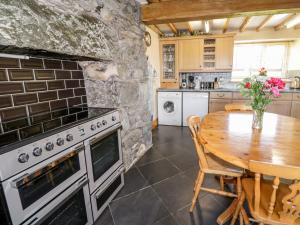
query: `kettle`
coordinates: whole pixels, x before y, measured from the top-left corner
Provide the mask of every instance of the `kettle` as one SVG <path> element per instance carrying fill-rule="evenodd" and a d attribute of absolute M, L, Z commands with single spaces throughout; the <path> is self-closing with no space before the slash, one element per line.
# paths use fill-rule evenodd
<path fill-rule="evenodd" d="M 295 76 L 297 77 L 292 78 L 292 81 L 290 87 L 296 89 L 300 88 L 300 77 L 299 76 Z"/>

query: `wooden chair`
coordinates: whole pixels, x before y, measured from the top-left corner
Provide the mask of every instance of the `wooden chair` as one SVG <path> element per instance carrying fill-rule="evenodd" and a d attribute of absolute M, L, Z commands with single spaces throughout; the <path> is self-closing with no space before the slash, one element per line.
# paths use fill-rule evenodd
<path fill-rule="evenodd" d="M 236 219 L 243 204 L 246 198 L 249 206 L 250 212 L 254 219 L 258 221 L 260 225 L 266 224 L 287 225 L 300 225 L 300 168 L 289 167 L 285 166 L 279 166 L 255 161 L 251 161 L 249 165 L 250 171 L 255 173 L 255 177 L 242 179 L 242 186 L 243 190 L 237 207 L 230 225 L 235 224 Z M 264 179 L 262 175 L 271 176 L 273 179 Z M 285 179 L 292 181 L 289 185 Z"/>
<path fill-rule="evenodd" d="M 204 141 L 200 137 L 200 126 L 201 120 L 199 116 L 190 116 L 187 120 L 192 138 L 194 142 L 198 157 L 199 157 L 199 163 L 200 169 L 198 173 L 198 176 L 195 183 L 194 191 L 194 195 L 192 200 L 192 204 L 190 208 L 190 212 L 192 212 L 200 192 L 200 190 L 209 192 L 211 193 L 229 197 L 236 197 L 241 194 L 241 177 L 243 174 L 243 170 L 228 163 L 218 158 L 204 149 Z M 202 187 L 203 182 L 206 174 L 212 174 L 221 176 L 220 182 L 221 186 L 220 190 Z M 237 193 L 233 193 L 224 191 L 224 183 L 223 176 L 227 176 L 236 178 L 237 189 Z"/>
<path fill-rule="evenodd" d="M 225 107 L 225 111 L 229 112 L 238 111 L 252 111 L 252 107 L 248 105 L 237 103 L 234 103 L 230 104 L 226 104 Z"/>

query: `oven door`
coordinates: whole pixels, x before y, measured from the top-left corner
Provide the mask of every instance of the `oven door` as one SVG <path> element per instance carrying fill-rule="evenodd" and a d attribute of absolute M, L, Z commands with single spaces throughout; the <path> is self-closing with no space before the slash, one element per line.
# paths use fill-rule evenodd
<path fill-rule="evenodd" d="M 60 153 L 17 175 L 3 182 L 4 191 L 13 224 L 19 224 L 31 216 L 68 187 L 86 173 L 86 169 L 84 151 L 84 144 L 78 144 Z"/>
<path fill-rule="evenodd" d="M 94 218 L 95 222 L 97 219 L 105 209 L 113 198 L 116 196 L 124 185 L 124 170 L 125 170 L 123 166 L 121 166 L 117 171 L 96 190 L 91 196 L 91 201 Z"/>
<path fill-rule="evenodd" d="M 66 224 L 75 225 L 92 225 L 93 223 L 90 200 L 89 192 L 87 174 L 81 178 L 52 201 L 44 207 L 33 216 L 21 224 L 24 225 L 68 225 Z"/>
<path fill-rule="evenodd" d="M 87 169 L 89 180 L 89 184 L 91 193 L 95 191 L 117 168 L 119 168 L 122 163 L 122 156 L 120 136 L 121 125 L 117 124 L 105 130 L 85 141 L 86 156 L 87 164 Z"/>

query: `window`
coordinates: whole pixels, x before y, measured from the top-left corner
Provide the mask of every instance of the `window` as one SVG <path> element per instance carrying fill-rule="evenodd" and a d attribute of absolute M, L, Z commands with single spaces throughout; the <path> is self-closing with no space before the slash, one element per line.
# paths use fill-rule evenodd
<path fill-rule="evenodd" d="M 234 78 L 243 78 L 252 75 L 256 75 L 261 67 L 265 67 L 268 72 L 266 75 L 274 77 L 285 77 L 286 72 L 287 68 L 287 63 L 288 47 L 289 45 L 286 41 L 281 43 L 262 43 L 240 44 L 235 44 L 234 49 L 233 69 L 232 76 Z"/>

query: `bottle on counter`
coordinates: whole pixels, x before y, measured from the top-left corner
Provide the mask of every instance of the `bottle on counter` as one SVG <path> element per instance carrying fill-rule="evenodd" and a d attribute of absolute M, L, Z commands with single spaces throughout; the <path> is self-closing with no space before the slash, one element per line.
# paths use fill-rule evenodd
<path fill-rule="evenodd" d="M 220 86 L 219 82 L 217 77 L 215 77 L 213 85 L 214 89 L 218 89 Z"/>

